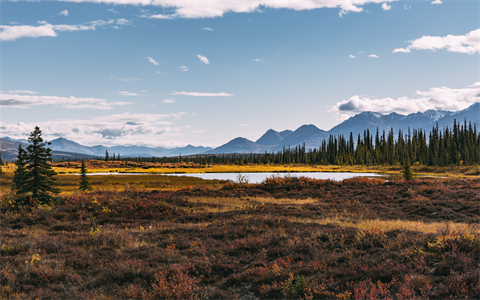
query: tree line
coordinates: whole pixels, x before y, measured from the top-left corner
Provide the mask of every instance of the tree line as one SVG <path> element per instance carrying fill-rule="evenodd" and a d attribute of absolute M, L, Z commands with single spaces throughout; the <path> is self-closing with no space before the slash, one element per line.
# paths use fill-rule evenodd
<path fill-rule="evenodd" d="M 363 134 L 356 137 L 351 132 L 348 138 L 343 135 L 330 135 L 328 139 L 323 140 L 318 148 L 307 148 L 305 144 L 292 147 L 285 147 L 280 151 L 269 153 L 253 154 L 218 154 L 169 157 L 143 157 L 116 159 L 124 161 L 168 163 L 192 162 L 204 165 L 215 164 L 305 164 L 318 165 L 393 165 L 409 163 L 432 166 L 467 165 L 479 164 L 480 158 L 480 135 L 477 131 L 476 125 L 465 121 L 461 124 L 455 120 L 452 128 L 446 127 L 440 130 L 437 123 L 428 134 L 420 129 L 410 129 L 406 132 L 399 131 L 396 138 L 392 127 L 387 133 L 384 129 L 381 134 L 378 129 L 373 133 L 366 129 Z"/>

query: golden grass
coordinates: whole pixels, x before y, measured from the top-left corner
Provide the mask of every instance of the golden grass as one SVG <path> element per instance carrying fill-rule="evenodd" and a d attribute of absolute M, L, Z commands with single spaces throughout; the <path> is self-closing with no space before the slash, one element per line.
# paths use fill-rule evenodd
<path fill-rule="evenodd" d="M 318 203 L 319 200 L 310 198 L 297 200 L 295 199 L 278 199 L 271 197 L 248 197 L 244 198 L 230 197 L 190 197 L 185 200 L 194 203 L 198 203 L 212 205 L 216 206 L 201 206 L 190 209 L 190 212 L 210 212 L 215 213 L 248 209 L 255 209 L 260 207 L 265 204 L 287 204 L 298 205 Z"/>
<path fill-rule="evenodd" d="M 420 221 L 397 220 L 363 219 L 344 218 L 340 216 L 315 219 L 307 218 L 294 218 L 289 220 L 293 222 L 304 223 L 313 223 L 321 225 L 334 225 L 346 227 L 351 227 L 361 229 L 365 231 L 384 232 L 395 230 L 404 230 L 421 232 L 426 233 L 463 234 L 462 235 L 480 234 L 480 224 L 474 224 L 460 223 L 448 221 L 440 222 L 430 222 L 428 223 Z"/>

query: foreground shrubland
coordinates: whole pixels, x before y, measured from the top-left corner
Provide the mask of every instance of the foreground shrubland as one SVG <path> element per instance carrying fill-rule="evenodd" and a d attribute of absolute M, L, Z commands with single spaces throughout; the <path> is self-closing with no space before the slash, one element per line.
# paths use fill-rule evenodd
<path fill-rule="evenodd" d="M 480 297 L 479 271 L 480 243 L 478 212 L 480 180 L 435 180 L 389 181 L 356 178 L 341 181 L 272 177 L 261 184 L 227 183 L 220 187 L 199 186 L 183 188 L 174 191 L 130 189 L 123 191 L 98 191 L 84 194 L 76 193 L 62 195 L 56 205 L 19 210 L 11 206 L 9 194 L 2 194 L 0 282 L 0 297 L 7 299 L 27 298 L 158 299 L 233 299 L 271 299 L 276 298 L 339 299 L 475 299 Z"/>

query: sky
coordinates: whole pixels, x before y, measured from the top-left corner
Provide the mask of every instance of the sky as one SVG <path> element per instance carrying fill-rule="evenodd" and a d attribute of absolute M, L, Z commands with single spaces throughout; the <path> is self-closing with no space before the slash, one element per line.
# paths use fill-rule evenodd
<path fill-rule="evenodd" d="M 408 114 L 431 109 L 457 111 L 480 101 L 480 3 L 475 0 L 416 0 L 412 1 L 390 0 L 209 0 L 101 0 L 25 1 L 0 1 L 0 137 L 25 138 L 38 126 L 47 140 L 63 137 L 88 146 L 136 145 L 171 148 L 191 145 L 217 147 L 236 137 L 244 137 L 254 141 L 268 130 L 294 130 L 304 124 L 313 124 L 326 131 L 348 118 L 363 111 Z"/>

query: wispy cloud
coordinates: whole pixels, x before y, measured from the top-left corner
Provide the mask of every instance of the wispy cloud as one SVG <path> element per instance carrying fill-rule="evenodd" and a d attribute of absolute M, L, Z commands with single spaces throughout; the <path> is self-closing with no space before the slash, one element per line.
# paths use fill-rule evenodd
<path fill-rule="evenodd" d="M 163 102 L 166 103 L 175 103 L 177 100 L 174 98 L 170 98 L 168 99 L 164 99 Z"/>
<path fill-rule="evenodd" d="M 477 82 L 473 84 L 468 87 L 480 87 L 480 82 Z"/>
<path fill-rule="evenodd" d="M 208 64 L 209 64 L 209 61 L 207 57 L 206 59 L 206 57 L 199 54 L 197 54 L 197 56 L 203 63 Z"/>
<path fill-rule="evenodd" d="M 480 29 L 476 29 L 464 35 L 458 35 L 436 36 L 424 36 L 418 39 L 408 42 L 412 45 L 410 45 L 406 48 L 398 48 L 393 50 L 393 53 L 409 53 L 413 50 L 429 50 L 434 51 L 438 50 L 445 49 L 450 52 L 463 53 L 470 54 L 480 53 Z"/>
<path fill-rule="evenodd" d="M 369 56 L 368 54 L 368 57 L 373 58 L 379 58 L 379 56 L 374 54 L 370 54 Z"/>
<path fill-rule="evenodd" d="M 110 77 L 111 79 L 115 79 L 117 80 L 129 82 L 130 81 L 141 81 L 144 79 L 138 78 L 122 78 L 114 77 Z"/>
<path fill-rule="evenodd" d="M 52 96 L 22 95 L 18 93 L 13 93 L 9 92 L 8 95 L 4 93 L 0 94 L 0 107 L 21 108 L 25 109 L 33 106 L 52 105 L 68 109 L 90 109 L 109 110 L 115 108 L 113 106 L 133 104 L 129 102 L 109 102 L 105 99 L 93 98 L 64 97 Z M 35 92 L 26 91 L 30 94 Z M 24 91 L 18 91 L 21 92 L 26 92 Z"/>
<path fill-rule="evenodd" d="M 101 20 L 97 20 L 77 25 L 64 25 L 66 24 L 54 25 L 50 24 L 44 21 L 39 21 L 40 26 L 23 25 L 13 26 L 0 25 L 0 41 L 13 41 L 19 38 L 27 37 L 31 37 L 35 38 L 40 37 L 57 37 L 57 31 L 78 31 L 95 30 L 97 27 L 111 24 L 115 21 L 111 20 L 107 21 Z"/>
<path fill-rule="evenodd" d="M 430 3 L 432 4 L 442 4 L 442 1 L 440 0 L 434 0 L 434 1 Z"/>
<path fill-rule="evenodd" d="M 213 29 L 209 27 L 205 27 L 201 29 L 205 30 L 212 31 L 213 31 Z"/>
<path fill-rule="evenodd" d="M 36 92 L 27 90 L 17 90 L 13 91 L 8 91 L 9 94 L 28 94 L 32 95 L 37 94 Z"/>
<path fill-rule="evenodd" d="M 349 55 L 349 58 L 353 58 L 352 59 L 356 57 L 353 55 Z"/>
<path fill-rule="evenodd" d="M 224 92 L 217 93 L 213 93 L 195 92 L 175 91 L 170 94 L 171 95 L 181 95 L 185 96 L 204 97 L 220 97 L 233 96 L 233 94 L 229 94 Z"/>
<path fill-rule="evenodd" d="M 334 112 L 338 114 L 342 120 L 344 120 L 354 115 L 364 111 L 368 111 L 384 113 L 390 113 L 395 112 L 405 114 L 419 112 L 423 112 L 430 109 L 437 110 L 446 110 L 455 111 L 464 109 L 476 102 L 480 102 L 480 96 L 478 88 L 473 87 L 480 83 L 476 83 L 467 88 L 458 89 L 454 89 L 446 87 L 436 87 L 432 88 L 428 91 L 415 91 L 416 97 L 409 97 L 391 98 L 389 97 L 377 99 L 373 97 L 363 96 L 356 95 L 347 100 L 340 101 L 330 108 L 329 112 Z"/>
<path fill-rule="evenodd" d="M 257 59 L 253 59 L 252 62 L 260 62 L 264 60 L 263 58 L 261 59 L 255 58 Z"/>
<path fill-rule="evenodd" d="M 60 12 L 59 11 L 58 15 L 68 16 L 69 14 L 68 10 L 64 10 Z"/>
<path fill-rule="evenodd" d="M 180 66 L 179 69 L 184 72 L 188 72 L 188 70 L 189 70 L 187 66 Z"/>
<path fill-rule="evenodd" d="M 142 17 L 146 17 L 156 19 L 173 19 L 176 17 L 173 15 L 166 15 L 160 14 L 156 14 L 154 15 L 149 15 L 151 16 L 143 15 L 142 16 Z"/>
<path fill-rule="evenodd" d="M 143 96 L 146 94 L 141 94 L 133 92 L 125 91 L 120 91 L 116 93 L 116 94 L 124 96 Z M 144 93 L 148 92 L 143 90 L 140 92 Z"/>
<path fill-rule="evenodd" d="M 393 2 L 397 0 L 318 0 L 314 1 L 310 0 L 285 0 L 281 1 L 261 0 L 239 1 L 231 0 L 219 1 L 183 1 L 161 0 L 72 0 L 76 2 L 86 2 L 103 3 L 124 5 L 128 4 L 133 5 L 149 5 L 159 6 L 174 11 L 170 14 L 158 14 L 147 16 L 146 14 L 145 17 L 160 19 L 189 18 L 211 18 L 220 17 L 227 13 L 247 13 L 258 12 L 262 8 L 302 10 L 308 10 L 324 8 L 336 8 L 340 9 L 340 15 L 352 12 L 362 12 L 364 5 L 375 3 L 380 4 Z M 73 1 L 71 0 L 62 0 L 65 1 Z"/>
<path fill-rule="evenodd" d="M 160 64 L 159 63 L 155 61 L 152 57 L 147 57 L 149 62 L 156 66 Z"/>
<path fill-rule="evenodd" d="M 117 25 L 126 26 L 128 26 L 132 24 L 132 21 L 130 20 L 128 20 L 124 18 L 119 18 L 121 19 L 117 19 L 116 22 Z"/>
<path fill-rule="evenodd" d="M 382 6 L 382 9 L 386 11 L 391 10 L 392 6 L 386 3 L 382 3 L 381 8 Z"/>

